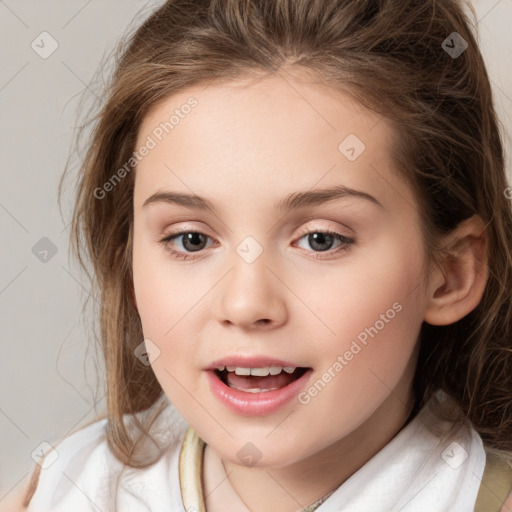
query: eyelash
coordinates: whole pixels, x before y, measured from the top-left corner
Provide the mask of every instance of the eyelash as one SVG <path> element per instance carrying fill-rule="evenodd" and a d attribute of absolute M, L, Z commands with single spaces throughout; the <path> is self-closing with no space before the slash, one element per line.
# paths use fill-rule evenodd
<path fill-rule="evenodd" d="M 333 238 L 343 243 L 337 249 L 325 251 L 319 251 L 315 254 L 327 254 L 330 256 L 339 252 L 348 252 L 355 241 L 353 238 L 348 237 L 327 229 L 328 230 L 311 230 L 302 232 L 298 239 L 299 240 L 310 234 L 319 233 L 332 236 Z M 210 239 L 207 235 L 201 232 L 188 229 L 184 229 L 167 235 L 162 239 L 157 242 L 162 245 L 169 251 L 174 258 L 183 260 L 198 259 L 190 255 L 194 253 L 184 253 L 170 248 L 170 242 L 175 239 L 185 234 L 190 234 L 190 233 L 203 235 Z M 312 258 L 319 260 L 328 258 L 322 256 L 315 256 Z"/>

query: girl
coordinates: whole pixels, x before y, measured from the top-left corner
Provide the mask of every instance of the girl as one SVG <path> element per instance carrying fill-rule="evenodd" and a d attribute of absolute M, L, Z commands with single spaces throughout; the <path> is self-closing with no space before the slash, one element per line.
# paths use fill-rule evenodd
<path fill-rule="evenodd" d="M 107 373 L 108 415 L 72 434 L 54 447 L 36 469 L 24 503 L 30 511 L 203 511 L 492 512 L 511 510 L 512 404 L 512 215 L 500 137 L 486 69 L 462 6 L 456 0 L 200 0 L 171 0 L 154 12 L 123 46 L 81 170 L 71 236 L 81 262 L 90 257 L 101 301 L 101 338 Z"/>

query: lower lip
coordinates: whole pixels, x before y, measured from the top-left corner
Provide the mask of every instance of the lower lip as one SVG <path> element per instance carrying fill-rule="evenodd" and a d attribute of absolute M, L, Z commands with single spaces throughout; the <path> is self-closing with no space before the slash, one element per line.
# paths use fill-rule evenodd
<path fill-rule="evenodd" d="M 282 408 L 296 396 L 305 387 L 313 370 L 309 369 L 302 376 L 285 387 L 275 390 L 257 393 L 251 393 L 238 390 L 230 387 L 223 383 L 221 379 L 216 375 L 214 371 L 207 371 L 210 388 L 212 392 L 220 402 L 236 413 L 241 415 L 250 416 L 267 415 L 275 412 Z"/>

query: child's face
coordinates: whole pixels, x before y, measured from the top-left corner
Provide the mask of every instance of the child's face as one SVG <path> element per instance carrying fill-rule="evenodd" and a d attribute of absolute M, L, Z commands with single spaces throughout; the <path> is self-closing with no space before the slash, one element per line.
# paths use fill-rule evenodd
<path fill-rule="evenodd" d="M 226 459 L 242 465 L 244 450 L 263 466 L 281 466 L 302 460 L 356 432 L 377 437 L 378 429 L 363 428 L 378 417 L 380 428 L 406 418 L 417 353 L 417 338 L 425 310 L 423 252 L 416 201 L 408 185 L 397 175 L 390 157 L 391 132 L 386 122 L 341 93 L 337 94 L 296 75 L 251 82 L 215 83 L 182 91 L 152 110 L 142 124 L 136 148 L 155 145 L 138 165 L 135 180 L 133 268 L 136 298 L 145 337 L 161 351 L 151 366 L 168 397 L 198 434 Z M 211 368 L 212 364 L 255 368 L 278 366 L 275 359 L 289 366 L 309 369 L 293 384 L 288 373 L 258 379 L 230 374 L 227 387 Z M 351 194 L 318 204 L 304 202 L 297 208 L 279 210 L 273 206 L 290 195 L 335 187 L 349 188 L 373 196 L 374 200 Z M 143 204 L 156 193 L 197 194 L 213 204 L 215 210 L 188 207 L 162 200 Z M 204 234 L 178 237 L 164 245 L 158 241 L 179 231 Z M 173 128 L 166 133 L 161 127 L 174 113 Z M 189 255 L 186 261 L 171 254 L 170 249 Z M 183 107 L 191 96 L 197 100 L 196 107 Z M 342 240 L 325 234 L 326 230 L 338 233 Z M 283 387 L 272 392 L 257 390 Z"/>

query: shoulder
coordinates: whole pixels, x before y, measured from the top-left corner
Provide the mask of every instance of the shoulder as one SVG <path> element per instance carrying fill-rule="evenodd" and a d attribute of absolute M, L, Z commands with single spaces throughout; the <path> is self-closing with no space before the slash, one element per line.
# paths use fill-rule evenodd
<path fill-rule="evenodd" d="M 179 453 L 187 425 L 170 407 L 161 413 L 151 429 L 150 436 L 142 440 L 139 450 L 146 458 L 146 464 L 137 468 L 125 465 L 115 457 L 107 442 L 107 418 L 98 420 L 77 431 L 46 451 L 44 458 L 35 468 L 33 476 L 33 494 L 31 500 L 29 488 L 25 502 L 28 512 L 67 512 L 71 510 L 81 512 L 101 510 L 107 512 L 121 509 L 129 512 L 145 510 L 158 511 L 167 510 L 171 504 L 171 510 L 181 510 L 181 497 L 179 483 Z M 129 431 L 132 417 L 125 417 Z"/>
<path fill-rule="evenodd" d="M 115 466 L 115 460 L 107 446 L 106 435 L 106 419 L 98 420 L 75 432 L 54 445 L 45 442 L 40 445 L 37 463 L 34 469 L 31 484 L 33 494 L 28 504 L 28 511 L 50 510 L 61 502 L 67 502 L 71 500 L 78 505 L 77 499 L 82 495 L 79 501 L 94 499 L 87 490 L 103 480 L 104 476 Z"/>

